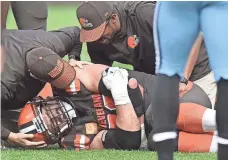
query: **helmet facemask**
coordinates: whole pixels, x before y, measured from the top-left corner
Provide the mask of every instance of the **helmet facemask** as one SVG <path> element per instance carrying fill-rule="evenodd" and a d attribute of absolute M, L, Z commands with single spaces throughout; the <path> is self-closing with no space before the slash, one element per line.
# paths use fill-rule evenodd
<path fill-rule="evenodd" d="M 60 139 L 61 138 L 67 134 L 72 127 L 73 123 L 73 119 L 77 117 L 76 112 L 69 104 L 62 101 L 57 97 L 56 98 L 52 98 L 48 97 L 47 99 L 43 99 L 40 97 L 30 102 L 36 107 L 32 107 L 34 113 L 37 113 L 37 117 L 33 120 L 34 125 L 36 126 L 37 132 L 41 133 L 45 133 L 45 134 L 47 138 L 47 142 L 50 144 L 57 143 Z"/>

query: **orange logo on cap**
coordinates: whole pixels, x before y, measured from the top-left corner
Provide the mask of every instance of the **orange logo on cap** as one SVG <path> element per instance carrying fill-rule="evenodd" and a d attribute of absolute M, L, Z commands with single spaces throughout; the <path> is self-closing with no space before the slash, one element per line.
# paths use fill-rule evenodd
<path fill-rule="evenodd" d="M 139 42 L 139 38 L 135 35 L 131 35 L 133 36 L 129 36 L 128 39 L 128 46 L 133 49 L 137 46 Z"/>
<path fill-rule="evenodd" d="M 82 18 L 80 18 L 79 21 L 81 25 L 84 25 L 86 21 L 86 19 Z"/>
<path fill-rule="evenodd" d="M 87 22 L 89 21 L 83 18 L 80 18 L 79 21 L 82 27 L 88 28 L 93 27 L 93 24 L 89 22 Z"/>

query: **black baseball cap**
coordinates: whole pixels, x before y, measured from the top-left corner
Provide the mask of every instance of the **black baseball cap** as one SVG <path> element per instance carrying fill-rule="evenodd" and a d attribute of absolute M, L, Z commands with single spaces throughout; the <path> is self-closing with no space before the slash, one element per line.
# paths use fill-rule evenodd
<path fill-rule="evenodd" d="M 41 48 L 37 48 L 33 49 L 26 54 L 26 63 L 29 71 L 31 75 L 32 76 L 38 79 L 43 81 L 48 82 L 57 88 L 65 88 L 71 84 L 74 80 L 76 75 L 76 72 L 72 66 L 61 58 L 60 56 L 50 49 L 43 47 L 39 47 Z"/>
<path fill-rule="evenodd" d="M 82 27 L 80 34 L 80 41 L 83 42 L 93 42 L 97 40 L 101 37 L 104 32 L 106 26 L 106 22 L 111 16 L 113 12 L 113 3 L 105 1 L 88 1 L 90 2 L 85 2 L 77 8 L 77 17 Z"/>

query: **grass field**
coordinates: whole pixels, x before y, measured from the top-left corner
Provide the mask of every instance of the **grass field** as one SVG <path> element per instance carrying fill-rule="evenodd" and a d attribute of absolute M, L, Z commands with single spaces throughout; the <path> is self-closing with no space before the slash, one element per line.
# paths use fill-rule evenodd
<path fill-rule="evenodd" d="M 1 150 L 1 156 L 2 160 L 38 160 L 36 159 L 43 160 L 156 160 L 156 154 L 152 152 L 146 151 L 116 151 L 112 150 L 94 151 L 85 151 L 81 152 L 69 151 L 65 151 L 54 149 L 50 149 L 46 150 Z M 48 25 L 48 30 L 52 30 L 57 29 L 63 27 L 69 26 L 80 25 L 76 19 L 75 10 L 77 6 L 70 5 L 72 6 L 63 5 L 65 6 L 49 6 Z M 216 160 L 216 154 L 210 154 L 212 153 L 204 154 L 200 154 L 196 153 L 192 154 L 182 153 L 176 153 L 175 160 Z M 17 28 L 13 17 L 11 11 L 8 18 L 8 23 L 7 27 L 10 29 L 15 29 Z M 85 45 L 83 45 L 82 56 L 81 55 L 82 60 L 90 61 Z M 114 66 L 119 66 L 128 68 L 132 68 L 131 66 L 118 63 L 115 63 Z"/>
<path fill-rule="evenodd" d="M 155 160 L 156 158 L 156 153 L 147 151 L 116 151 L 112 150 L 94 151 L 83 151 L 77 152 L 73 151 L 53 150 L 45 150 L 39 151 L 35 150 L 29 151 L 7 150 L 9 151 L 2 151 L 2 160 L 38 160 L 36 159 L 43 160 Z M 212 160 L 216 159 L 216 155 L 214 154 L 190 154 L 176 153 L 176 157 L 175 160 Z"/>

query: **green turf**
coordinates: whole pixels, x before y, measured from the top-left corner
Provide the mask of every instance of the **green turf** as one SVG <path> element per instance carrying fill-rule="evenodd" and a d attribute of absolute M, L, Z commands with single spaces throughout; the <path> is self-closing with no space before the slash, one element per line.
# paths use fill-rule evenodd
<path fill-rule="evenodd" d="M 156 160 L 156 154 L 148 151 L 134 151 L 130 152 L 126 151 L 89 151 L 77 152 L 73 151 L 51 150 L 49 149 L 47 150 L 1 150 L 1 156 L 2 160 L 42 160 L 66 160 L 70 159 L 77 160 L 97 160 L 95 159 L 104 160 L 144 160 Z M 75 15 L 75 8 L 78 6 L 70 5 L 72 6 L 64 5 L 62 6 L 49 6 L 48 25 L 48 30 L 52 30 L 64 27 L 70 26 L 79 25 Z M 177 153 L 175 160 L 212 160 L 216 159 L 216 155 L 208 153 L 209 154 L 197 154 Z M 17 28 L 13 17 L 11 11 L 9 14 L 7 27 L 10 29 L 15 29 Z M 81 55 L 82 60 L 90 60 L 88 55 L 87 50 L 85 45 L 83 45 L 82 56 Z M 129 65 L 124 65 L 119 63 L 115 63 L 114 66 L 120 66 L 126 68 L 133 68 Z"/>
<path fill-rule="evenodd" d="M 41 151 L 33 150 L 28 151 L 26 150 L 7 150 L 2 152 L 2 159 L 5 160 L 37 160 L 35 159 L 44 160 L 96 160 L 155 160 L 156 158 L 156 153 L 147 151 L 118 151 L 112 150 L 92 151 L 82 151 L 78 152 L 72 151 L 66 150 L 68 151 L 60 150 L 39 150 Z M 176 153 L 175 156 L 175 160 L 214 160 L 216 156 L 216 154 L 202 154 L 196 153 L 192 154 Z"/>

